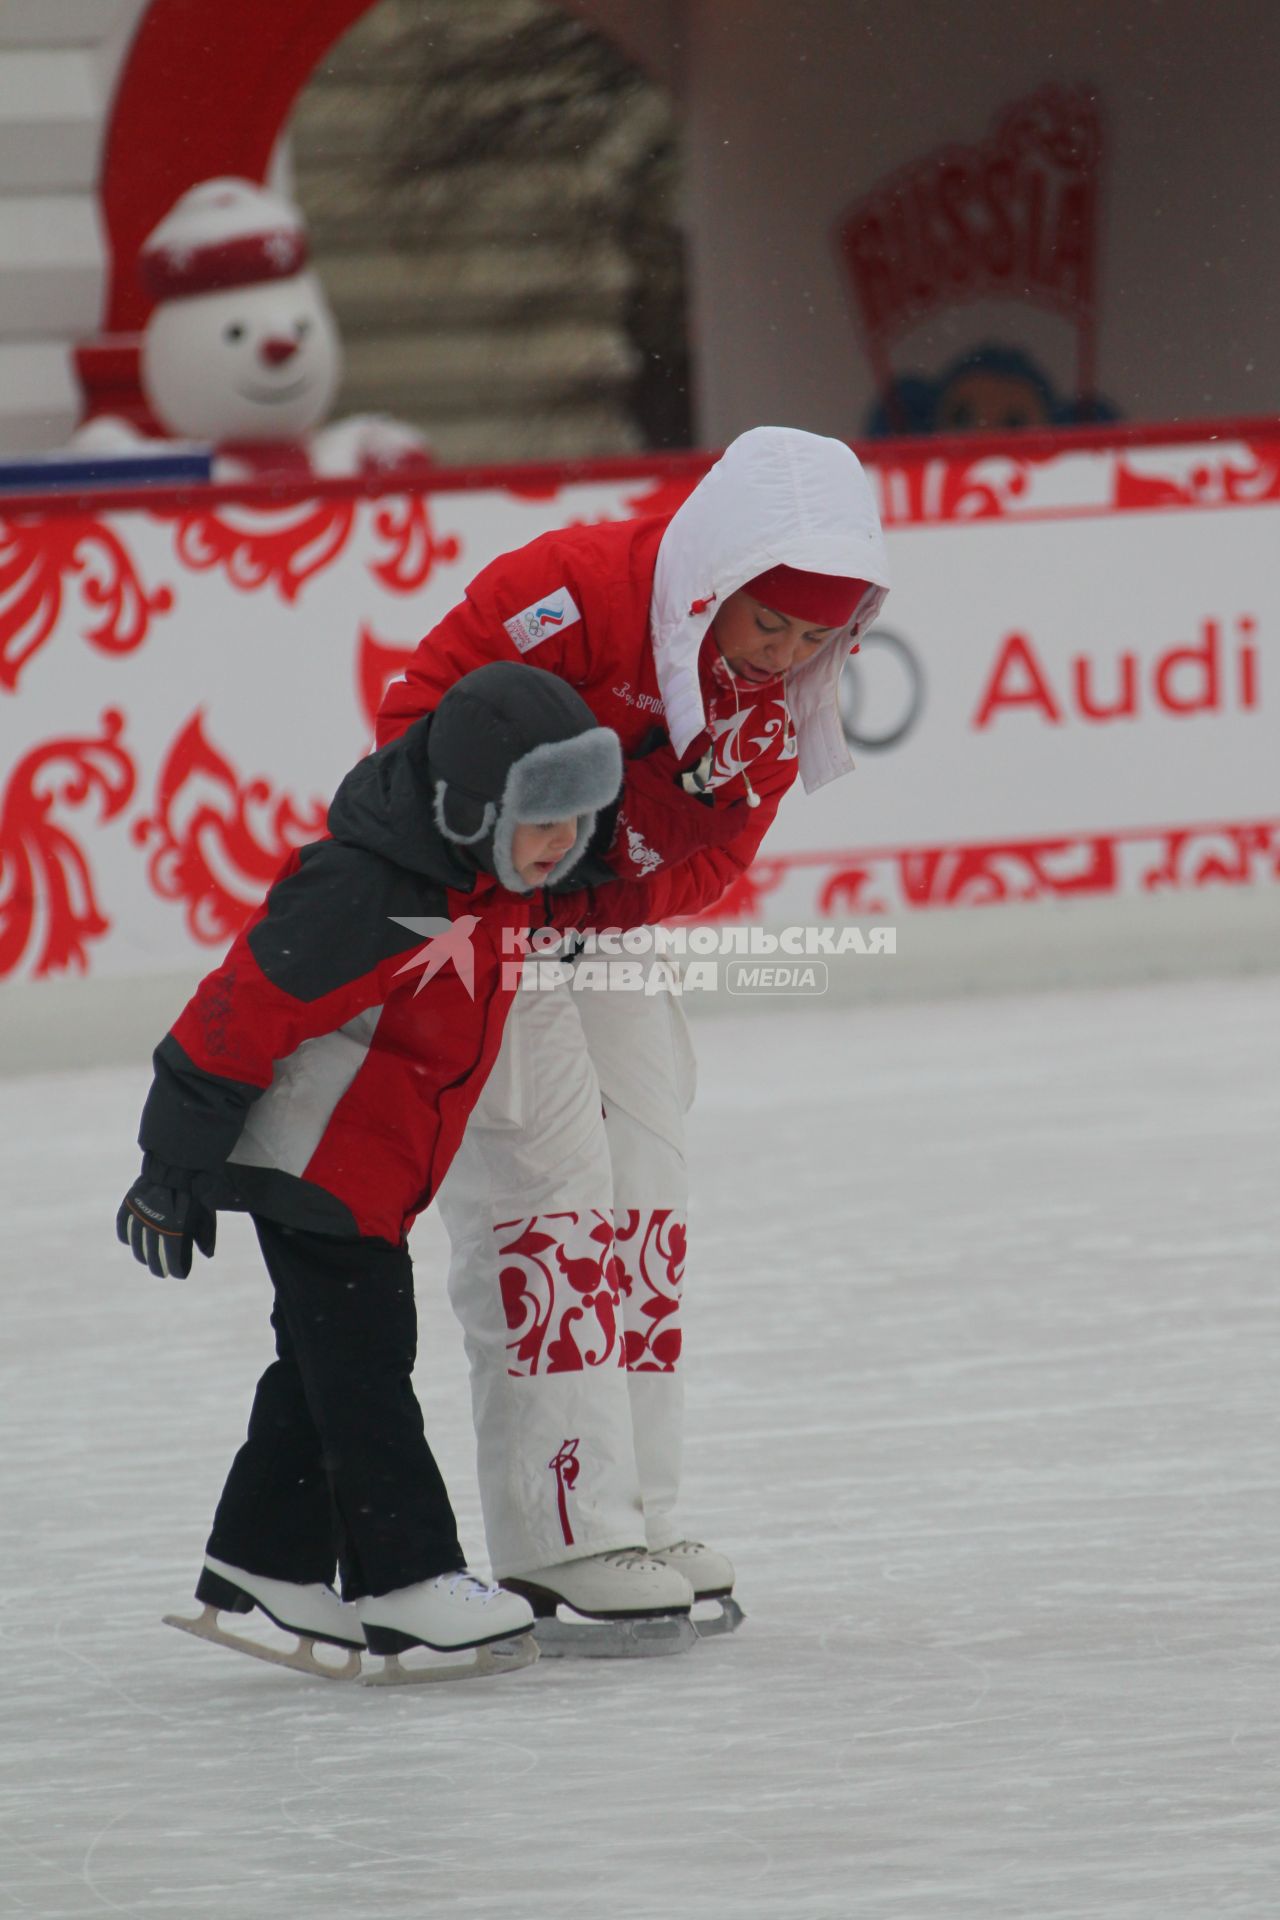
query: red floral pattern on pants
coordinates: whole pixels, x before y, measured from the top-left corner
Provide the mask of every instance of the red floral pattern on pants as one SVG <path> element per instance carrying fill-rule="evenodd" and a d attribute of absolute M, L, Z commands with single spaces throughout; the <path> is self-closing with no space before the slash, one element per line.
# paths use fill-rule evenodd
<path fill-rule="evenodd" d="M 681 1350 L 680 1306 L 687 1244 L 685 1219 L 669 1208 L 646 1212 L 631 1210 L 618 1216 L 615 1241 L 623 1291 L 627 1299 L 625 1342 L 626 1367 L 630 1371 L 674 1372 Z"/>
<path fill-rule="evenodd" d="M 516 1378 L 624 1364 L 621 1318 L 621 1271 L 614 1253 L 614 1234 L 610 1216 L 598 1210 L 562 1212 L 500 1223 L 497 1227 L 500 1289 L 510 1335 L 508 1373 Z"/>

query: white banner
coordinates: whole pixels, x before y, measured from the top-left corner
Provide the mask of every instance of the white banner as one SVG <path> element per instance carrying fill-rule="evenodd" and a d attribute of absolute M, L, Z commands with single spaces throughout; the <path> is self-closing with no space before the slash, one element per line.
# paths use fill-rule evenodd
<path fill-rule="evenodd" d="M 722 911 L 777 923 L 889 916 L 943 906 L 1273 884 L 1280 875 L 1280 727 L 1274 635 L 1280 622 L 1280 440 L 1192 445 L 1124 444 L 1087 452 L 920 457 L 876 469 L 895 580 L 883 619 L 845 673 L 845 716 L 859 770 L 816 796 L 790 795 L 751 877 Z M 669 511 L 697 479 L 697 464 L 640 462 L 635 473 L 536 485 L 516 472 L 500 483 L 374 497 L 335 485 L 276 503 L 247 490 L 0 504 L 0 978 L 167 973 L 213 963 L 290 847 L 316 835 L 338 778 L 370 746 L 377 701 L 407 653 L 494 554 L 573 521 Z"/>

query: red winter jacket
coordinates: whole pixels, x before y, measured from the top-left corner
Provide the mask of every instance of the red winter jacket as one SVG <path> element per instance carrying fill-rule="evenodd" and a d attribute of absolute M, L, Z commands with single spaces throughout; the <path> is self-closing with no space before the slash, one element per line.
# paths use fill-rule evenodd
<path fill-rule="evenodd" d="M 497 1053 L 518 973 L 502 937 L 542 925 L 626 927 L 686 912 L 705 878 L 694 864 L 653 880 L 560 894 L 515 895 L 465 862 L 436 828 L 416 752 L 428 729 L 417 726 L 399 745 L 360 764 L 341 787 L 328 816 L 332 837 L 307 846 L 287 859 L 260 910 L 200 987 L 154 1055 L 155 1079 L 142 1116 L 139 1144 L 161 1163 L 206 1174 L 201 1190 L 215 1205 L 242 1208 L 307 1230 L 401 1241 L 442 1180 Z M 449 938 L 448 954 L 433 974 L 407 964 L 441 934 Z"/>
<path fill-rule="evenodd" d="M 740 436 L 672 517 L 578 526 L 545 535 L 483 569 L 462 600 L 419 644 L 403 680 L 389 687 L 377 722 L 379 742 L 394 738 L 411 720 L 433 709 L 456 679 L 487 660 L 520 658 L 564 676 L 622 741 L 627 763 L 624 793 L 606 860 L 621 877 L 639 876 L 684 862 L 698 849 L 710 850 L 695 906 L 704 910 L 749 866 L 798 768 L 809 788 L 839 776 L 851 766 L 837 707 L 837 684 L 849 642 L 835 642 L 785 680 L 756 687 L 734 680 L 707 630 L 717 605 L 759 573 L 780 563 L 871 582 L 849 631 L 850 640 L 869 625 L 888 591 L 887 561 L 870 487 L 854 454 L 839 442 L 785 428 L 759 428 Z M 700 798 L 683 790 L 679 775 L 712 752 L 708 794 Z"/>
<path fill-rule="evenodd" d="M 778 688 L 736 685 L 708 634 L 702 646 L 701 676 L 709 724 L 678 759 L 667 734 L 649 637 L 649 617 L 658 547 L 670 520 L 661 518 L 574 528 L 545 535 L 488 565 L 471 584 L 464 599 L 420 643 L 403 680 L 389 687 L 378 718 L 378 743 L 394 738 L 414 719 L 434 708 L 455 680 L 490 659 L 522 659 L 567 678 L 601 722 L 619 733 L 627 763 L 624 794 L 606 859 L 619 877 L 636 877 L 684 862 L 696 849 L 716 848 L 721 858 L 705 867 L 707 886 L 690 911 L 706 908 L 749 865 L 796 771 L 794 735 Z M 687 793 L 679 784 L 680 768 L 694 766 L 713 748 L 709 801 Z M 760 805 L 747 806 L 744 767 Z"/>

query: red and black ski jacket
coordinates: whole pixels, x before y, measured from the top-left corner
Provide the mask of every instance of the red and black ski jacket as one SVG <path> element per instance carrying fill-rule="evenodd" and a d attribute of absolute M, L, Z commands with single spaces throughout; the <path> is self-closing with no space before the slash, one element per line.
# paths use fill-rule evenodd
<path fill-rule="evenodd" d="M 154 1055 L 155 1078 L 143 1114 L 138 1142 L 161 1163 L 205 1174 L 202 1189 L 220 1206 L 250 1210 L 288 1225 L 347 1236 L 372 1236 L 398 1244 L 439 1187 L 495 1058 L 518 973 L 518 938 L 534 927 L 626 927 L 692 911 L 702 891 L 727 884 L 729 870 L 695 866 L 638 882 L 557 894 L 516 895 L 471 865 L 441 835 L 433 817 L 426 764 L 427 719 L 348 774 L 328 812 L 329 837 L 304 847 L 286 860 L 260 909 L 198 989 Z"/>

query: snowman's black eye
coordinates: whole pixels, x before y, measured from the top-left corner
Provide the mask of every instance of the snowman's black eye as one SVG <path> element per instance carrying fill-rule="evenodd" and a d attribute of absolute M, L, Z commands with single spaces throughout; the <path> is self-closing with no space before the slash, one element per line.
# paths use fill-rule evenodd
<path fill-rule="evenodd" d="M 224 339 L 229 342 L 237 342 L 243 339 L 246 330 L 242 323 L 231 323 L 224 330 Z"/>
<path fill-rule="evenodd" d="M 298 339 L 303 338 L 311 329 L 311 320 L 308 318 L 301 318 L 295 322 L 295 332 Z"/>

